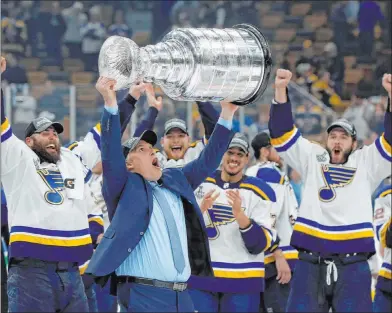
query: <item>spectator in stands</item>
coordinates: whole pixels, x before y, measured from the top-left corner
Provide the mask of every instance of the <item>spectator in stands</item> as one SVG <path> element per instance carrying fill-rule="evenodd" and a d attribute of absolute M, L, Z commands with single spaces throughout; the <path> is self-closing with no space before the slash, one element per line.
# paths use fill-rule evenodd
<path fill-rule="evenodd" d="M 353 94 L 351 101 L 351 105 L 347 108 L 342 117 L 353 123 L 355 125 L 357 132 L 357 140 L 364 141 L 371 136 L 372 132 L 369 126 L 369 122 L 373 119 L 375 110 L 373 105 L 370 104 L 359 87 L 358 87 L 357 91 Z"/>
<path fill-rule="evenodd" d="M 257 134 L 267 130 L 268 129 L 269 113 L 270 107 L 271 106 L 262 104 L 258 106 L 259 113 L 258 111 L 258 120 L 250 125 L 248 129 L 248 138 L 254 138 Z"/>
<path fill-rule="evenodd" d="M 384 121 L 384 115 L 386 110 L 387 104 L 387 99 L 384 97 L 379 96 L 381 97 L 373 97 L 368 100 L 373 103 L 375 108 L 373 117 L 370 121 L 369 125 L 372 130 L 379 136 L 381 136 L 384 131 L 383 123 Z"/>
<path fill-rule="evenodd" d="M 20 9 L 16 5 L 12 5 L 8 11 L 8 16 L 3 17 L 1 22 L 2 34 L 2 43 L 7 44 L 15 44 L 24 45 L 27 39 L 27 31 L 26 26 L 23 20 L 19 18 Z"/>
<path fill-rule="evenodd" d="M 379 54 L 377 58 L 377 62 L 374 74 L 374 80 L 376 81 L 381 80 L 384 73 L 391 73 L 392 71 L 392 63 L 391 61 L 392 51 L 391 47 L 387 47 L 383 49 L 382 49 Z"/>
<path fill-rule="evenodd" d="M 303 105 L 298 106 L 295 111 L 295 118 L 297 127 L 298 127 L 303 135 L 319 135 L 323 130 L 325 126 L 325 123 L 323 123 L 323 111 L 321 107 L 314 105 L 309 101 L 305 101 Z"/>
<path fill-rule="evenodd" d="M 47 54 L 49 58 L 53 59 L 54 63 L 62 67 L 62 42 L 66 29 L 66 24 L 61 14 L 59 1 L 53 1 L 52 3 L 51 12 L 42 12 L 40 19 L 41 32 L 43 36 L 43 41 L 46 47 Z"/>
<path fill-rule="evenodd" d="M 9 84 L 23 84 L 28 83 L 28 80 L 25 68 L 18 61 L 18 57 L 15 55 L 10 53 L 6 56 L 7 60 L 7 71 L 3 73 L 2 77 L 2 81 L 6 81 Z"/>
<path fill-rule="evenodd" d="M 308 63 L 301 63 L 296 66 L 296 70 L 298 74 L 298 79 L 297 77 L 296 83 L 300 86 L 304 88 L 310 93 L 311 93 L 311 87 L 314 82 L 318 80 L 318 76 L 314 73 L 314 69 L 312 65 Z"/>
<path fill-rule="evenodd" d="M 64 43 L 68 49 L 69 57 L 74 58 L 82 58 L 82 53 L 81 47 L 82 39 L 81 30 L 82 26 L 86 24 L 88 20 L 86 15 L 83 10 L 84 8 L 83 3 L 79 2 L 74 2 L 72 6 L 63 10 L 62 13 L 67 26 L 66 32 L 64 36 Z"/>
<path fill-rule="evenodd" d="M 25 54 L 26 56 L 30 56 L 37 57 L 37 45 L 38 25 L 37 21 L 39 10 L 37 3 L 33 1 L 20 1 L 20 9 L 19 18 L 24 21 L 26 26 L 27 38 L 27 44 Z"/>
<path fill-rule="evenodd" d="M 370 0 L 366 0 L 361 2 L 358 14 L 359 40 L 360 49 L 358 50 L 360 55 L 368 57 L 371 57 L 373 53 L 374 43 L 374 28 L 376 24 L 384 21 L 384 16 L 379 5 L 376 1 Z"/>
<path fill-rule="evenodd" d="M 346 10 L 347 2 L 343 1 L 339 1 L 333 5 L 331 10 L 330 19 L 332 26 L 334 35 L 333 40 L 336 44 L 339 53 L 342 53 L 348 37 L 349 26 L 347 21 Z"/>
<path fill-rule="evenodd" d="M 367 98 L 378 95 L 381 91 L 378 86 L 375 86 L 374 82 L 374 78 L 373 69 L 372 65 L 363 65 L 362 68 L 362 77 L 358 83 L 357 85 L 357 89 L 361 91 L 361 95 L 365 98 Z"/>
<path fill-rule="evenodd" d="M 296 61 L 295 65 L 296 69 L 300 64 L 309 64 L 313 67 L 312 73 L 317 74 L 318 70 L 320 69 L 321 63 L 321 58 L 314 53 L 314 49 L 313 48 L 312 43 L 310 40 L 306 40 L 303 45 L 304 45 L 304 48 L 301 57 Z M 297 70 L 297 72 L 297 77 L 299 74 Z"/>
<path fill-rule="evenodd" d="M 61 120 L 67 114 L 68 110 L 64 105 L 64 102 L 61 96 L 54 87 L 52 82 L 48 80 L 45 84 L 45 88 L 44 93 L 38 100 L 38 107 L 40 111 L 48 111 L 56 115 L 56 120 Z"/>
<path fill-rule="evenodd" d="M 124 14 L 122 10 L 116 10 L 114 14 L 114 18 L 113 19 L 114 23 L 108 28 L 108 35 L 111 36 L 115 35 L 130 38 L 132 37 L 132 31 L 129 27 L 125 22 L 124 18 Z"/>
<path fill-rule="evenodd" d="M 315 97 L 323 102 L 327 107 L 334 108 L 340 106 L 342 101 L 340 97 L 339 97 L 334 89 L 334 83 L 330 80 L 331 76 L 329 72 L 323 69 L 319 71 L 319 79 L 314 82 L 311 87 L 311 92 Z"/>
<path fill-rule="evenodd" d="M 336 44 L 332 42 L 330 42 L 325 45 L 324 50 L 324 56 L 323 65 L 331 75 L 330 79 L 331 79 L 334 84 L 334 89 L 338 95 L 342 96 L 345 67 L 345 66 L 342 54 L 338 54 L 338 50 Z"/>
<path fill-rule="evenodd" d="M 360 5 L 359 1 L 353 0 L 349 0 L 351 1 L 347 1 L 347 3 L 345 7 L 344 12 L 346 16 L 346 19 L 349 24 L 353 24 L 357 23 L 358 14 Z"/>
<path fill-rule="evenodd" d="M 198 13 L 200 9 L 200 5 L 199 1 L 176 1 L 176 3 L 172 6 L 170 16 L 172 26 L 180 24 L 179 21 L 180 14 L 184 12 L 187 13 L 182 16 L 188 16 L 190 19 L 190 24 L 194 25 L 198 25 L 197 24 Z"/>
<path fill-rule="evenodd" d="M 89 22 L 81 28 L 82 42 L 82 50 L 84 57 L 85 67 L 87 71 L 96 71 L 97 69 L 99 52 L 102 45 L 106 36 L 106 30 L 104 25 L 101 21 L 101 8 L 98 6 L 93 6 L 89 12 L 90 15 Z"/>

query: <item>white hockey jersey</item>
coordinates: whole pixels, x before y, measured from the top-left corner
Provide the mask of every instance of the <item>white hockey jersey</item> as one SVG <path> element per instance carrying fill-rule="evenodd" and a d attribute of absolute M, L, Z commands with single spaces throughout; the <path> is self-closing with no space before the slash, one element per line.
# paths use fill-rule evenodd
<path fill-rule="evenodd" d="M 263 180 L 271 186 L 275 192 L 276 196 L 276 202 L 272 207 L 273 228 L 277 231 L 277 235 L 280 239 L 279 244 L 279 249 L 281 249 L 292 270 L 294 269 L 295 263 L 298 258 L 298 251 L 290 246 L 290 241 L 293 230 L 293 226 L 298 214 L 298 203 L 288 178 L 277 166 L 275 162 L 261 162 L 247 169 L 246 174 L 248 176 L 256 177 Z M 269 250 L 265 252 L 265 262 L 264 260 L 265 265 L 275 262 L 273 254 Z"/>
<path fill-rule="evenodd" d="M 158 158 L 160 166 L 163 168 L 181 168 L 190 162 L 196 159 L 197 159 L 207 143 L 204 137 L 203 139 L 195 142 L 191 144 L 185 153 L 183 158 L 178 160 L 170 159 L 168 161 L 166 153 L 164 151 L 160 152 L 157 148 L 156 153 L 156 154 Z"/>
<path fill-rule="evenodd" d="M 373 192 L 383 179 L 390 175 L 391 161 L 391 147 L 383 136 L 379 138 L 371 145 L 355 151 L 349 157 L 347 163 L 340 165 L 330 164 L 330 158 L 326 149 L 319 145 L 311 142 L 301 136 L 299 130 L 294 126 L 290 131 L 277 138 L 272 138 L 271 142 L 288 165 L 298 171 L 304 183 L 303 198 L 292 236 L 291 245 L 298 249 L 305 249 L 323 254 L 350 253 L 374 253 L 375 251 L 371 197 Z M 271 125 L 276 128 L 279 123 L 277 114 L 273 119 L 271 114 Z M 287 120 L 286 116 L 283 120 Z"/>
<path fill-rule="evenodd" d="M 1 178 L 8 205 L 8 217 L 10 232 L 10 257 L 30 257 L 50 261 L 63 261 L 85 263 L 92 254 L 92 239 L 90 234 L 88 217 L 95 221 L 97 214 L 91 211 L 92 207 L 87 205 L 88 187 L 86 183 L 91 175 L 91 171 L 81 162 L 80 158 L 66 148 L 61 148 L 61 159 L 57 164 L 41 163 L 38 156 L 22 141 L 12 134 L 12 130 L 7 118 L 2 124 L 1 146 L 2 150 L 1 161 Z"/>
<path fill-rule="evenodd" d="M 379 272 L 377 281 L 376 288 L 392 293 L 392 268 L 391 264 L 392 258 L 391 248 L 386 247 L 386 232 L 392 221 L 391 213 L 392 207 L 392 186 L 390 185 L 384 188 L 381 191 L 375 201 L 375 207 L 374 222 L 376 230 L 377 236 L 381 244 L 381 248 L 385 251 L 383 251 L 383 261 Z"/>
<path fill-rule="evenodd" d="M 264 251 L 270 248 L 277 235 L 272 229 L 272 221 L 270 212 L 273 201 L 276 201 L 274 191 L 264 182 L 256 178 L 245 176 L 239 183 L 227 183 L 222 181 L 220 171 L 216 171 L 213 175 L 205 180 L 195 192 L 196 198 L 200 205 L 205 194 L 213 189 L 219 190 L 220 194 L 212 208 L 203 214 L 209 241 L 210 255 L 215 278 L 207 277 L 196 277 L 192 276 L 189 282 L 190 288 L 221 292 L 261 292 L 264 288 Z M 230 189 L 239 189 L 242 199 L 243 212 L 252 220 L 252 224 L 247 230 L 241 231 L 234 217 L 225 192 Z"/>

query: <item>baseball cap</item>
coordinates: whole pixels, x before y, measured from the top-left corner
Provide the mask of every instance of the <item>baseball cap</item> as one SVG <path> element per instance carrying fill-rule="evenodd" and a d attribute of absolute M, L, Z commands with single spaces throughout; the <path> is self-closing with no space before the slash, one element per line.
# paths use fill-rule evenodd
<path fill-rule="evenodd" d="M 249 144 L 246 137 L 243 135 L 239 133 L 236 133 L 230 143 L 228 149 L 235 148 L 239 148 L 248 154 L 249 152 Z"/>
<path fill-rule="evenodd" d="M 150 130 L 146 130 L 138 137 L 133 137 L 129 139 L 124 143 L 123 144 L 123 152 L 125 157 L 127 156 L 129 152 L 136 148 L 136 147 L 141 140 L 145 141 L 149 143 L 153 146 L 157 143 L 157 136 L 154 132 Z"/>
<path fill-rule="evenodd" d="M 47 118 L 45 117 L 41 117 L 34 119 L 27 127 L 25 131 L 25 138 L 29 137 L 35 133 L 40 133 L 44 131 L 50 127 L 51 125 L 55 129 L 58 134 L 60 134 L 64 131 L 62 124 L 58 122 L 53 122 Z"/>
<path fill-rule="evenodd" d="M 357 134 L 355 127 L 352 123 L 345 119 L 338 119 L 330 125 L 327 129 L 327 133 L 330 133 L 331 130 L 335 128 L 340 127 L 344 129 L 347 133 L 355 139 Z"/>
<path fill-rule="evenodd" d="M 171 130 L 175 128 L 179 128 L 181 130 L 185 133 L 188 134 L 187 126 L 185 121 L 181 119 L 174 118 L 167 121 L 164 126 L 164 135 L 165 135 Z"/>
<path fill-rule="evenodd" d="M 260 150 L 262 148 L 271 146 L 271 140 L 270 136 L 268 132 L 264 131 L 256 135 L 252 141 L 251 144 L 252 147 L 255 152 Z"/>

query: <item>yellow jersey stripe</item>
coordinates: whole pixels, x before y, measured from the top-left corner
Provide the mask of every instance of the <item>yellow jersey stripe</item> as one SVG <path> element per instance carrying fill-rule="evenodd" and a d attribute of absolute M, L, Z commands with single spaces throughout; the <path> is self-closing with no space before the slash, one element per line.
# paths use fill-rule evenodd
<path fill-rule="evenodd" d="M 381 246 L 385 248 L 386 246 L 386 233 L 390 225 L 391 225 L 392 217 L 391 217 L 388 222 L 384 224 L 380 230 L 380 237 L 379 235 Z"/>
<path fill-rule="evenodd" d="M 332 240 L 347 240 L 365 238 L 373 238 L 374 234 L 373 230 L 369 229 L 365 229 L 361 231 L 340 233 L 335 233 L 333 234 L 324 232 L 320 230 L 307 227 L 307 226 L 300 224 L 295 224 L 294 227 L 294 231 L 296 231 L 304 233 L 311 236 L 323 239 Z"/>
<path fill-rule="evenodd" d="M 269 232 L 264 228 L 262 228 L 264 233 L 266 237 L 266 247 L 262 250 L 264 251 L 268 250 L 270 248 L 271 244 L 272 238 Z"/>
<path fill-rule="evenodd" d="M 91 222 L 95 222 L 103 226 L 104 226 L 104 223 L 102 218 L 100 217 L 92 217 L 88 219 L 89 224 Z"/>
<path fill-rule="evenodd" d="M 9 127 L 10 125 L 8 120 L 7 117 L 3 123 L 2 123 L 1 127 L 1 131 L 2 133 L 6 131 Z"/>
<path fill-rule="evenodd" d="M 214 275 L 215 277 L 224 278 L 234 278 L 238 279 L 247 278 L 261 278 L 265 276 L 265 270 L 263 269 L 258 270 L 240 271 L 233 271 L 215 270 L 214 268 Z"/>
<path fill-rule="evenodd" d="M 208 177 L 207 176 L 206 181 L 209 182 L 216 184 L 216 180 L 214 178 Z"/>
<path fill-rule="evenodd" d="M 384 269 L 381 269 L 379 272 L 379 276 L 383 277 L 387 279 L 392 280 L 392 274 L 391 272 Z"/>
<path fill-rule="evenodd" d="M 297 131 L 297 128 L 294 126 L 292 130 L 286 133 L 280 137 L 276 138 L 271 138 L 271 144 L 274 146 L 278 146 L 283 145 L 289 141 Z"/>
<path fill-rule="evenodd" d="M 380 139 L 382 145 L 384 149 L 388 154 L 392 154 L 392 149 L 390 144 L 386 141 L 384 133 L 383 133 L 381 137 L 381 141 Z"/>
<path fill-rule="evenodd" d="M 386 190 L 380 194 L 380 198 L 382 198 L 388 195 L 388 194 L 392 194 L 392 189 L 387 189 L 389 190 Z"/>
<path fill-rule="evenodd" d="M 241 183 L 239 187 L 248 188 L 254 191 L 262 197 L 262 199 L 264 199 L 270 201 L 270 199 L 261 189 L 256 186 L 249 184 L 245 183 Z"/>
<path fill-rule="evenodd" d="M 101 133 L 101 124 L 99 123 L 98 122 L 95 126 L 96 130 L 100 133 Z"/>
<path fill-rule="evenodd" d="M 85 245 L 92 244 L 92 240 L 90 235 L 84 238 L 72 239 L 45 238 L 32 235 L 28 234 L 11 234 L 10 239 L 10 244 L 14 242 L 26 242 L 44 245 L 53 246 L 72 247 Z"/>

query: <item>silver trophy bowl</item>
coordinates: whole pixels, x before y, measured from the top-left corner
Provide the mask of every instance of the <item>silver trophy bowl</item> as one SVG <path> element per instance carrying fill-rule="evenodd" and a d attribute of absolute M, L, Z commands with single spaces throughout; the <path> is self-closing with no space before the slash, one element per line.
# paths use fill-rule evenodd
<path fill-rule="evenodd" d="M 259 29 L 249 24 L 239 24 L 232 28 L 224 29 L 189 28 L 179 28 L 168 33 L 160 43 L 140 48 L 130 39 L 118 36 L 111 36 L 106 40 L 101 48 L 98 62 L 100 75 L 117 80 L 116 90 L 126 89 L 138 81 L 152 82 L 160 86 L 164 93 L 174 100 L 189 101 L 209 101 L 216 102 L 224 100 L 239 105 L 246 105 L 256 101 L 263 93 L 268 83 L 272 65 L 271 53 L 267 41 Z"/>

